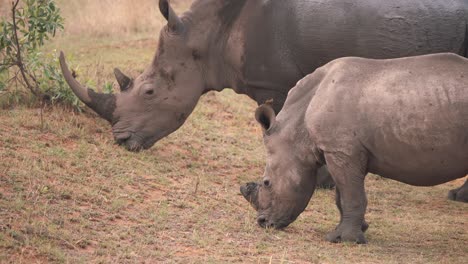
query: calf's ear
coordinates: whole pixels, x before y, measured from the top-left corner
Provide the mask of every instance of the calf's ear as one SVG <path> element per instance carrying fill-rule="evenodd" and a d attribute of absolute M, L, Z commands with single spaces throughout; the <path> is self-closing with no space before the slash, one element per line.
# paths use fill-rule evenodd
<path fill-rule="evenodd" d="M 256 109 L 255 114 L 255 118 L 265 131 L 267 131 L 273 126 L 276 121 L 276 116 L 275 112 L 269 103 L 266 103 L 261 105 Z"/>

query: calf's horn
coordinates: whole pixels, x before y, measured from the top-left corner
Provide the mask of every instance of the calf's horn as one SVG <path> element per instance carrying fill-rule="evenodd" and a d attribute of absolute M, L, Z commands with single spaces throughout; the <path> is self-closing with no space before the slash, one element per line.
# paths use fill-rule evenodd
<path fill-rule="evenodd" d="M 116 105 L 116 100 L 115 95 L 111 94 L 96 93 L 91 89 L 83 87 L 73 76 L 69 69 L 65 59 L 64 53 L 60 51 L 60 55 L 59 59 L 62 72 L 65 79 L 68 84 L 74 93 L 79 99 L 103 118 L 112 123 L 112 118 Z"/>
<path fill-rule="evenodd" d="M 240 189 L 241 194 L 243 195 L 246 200 L 250 203 L 255 210 L 258 210 L 259 205 L 258 204 L 258 194 L 259 184 L 254 182 L 250 182 L 246 184 L 241 186 Z"/>
<path fill-rule="evenodd" d="M 120 71 L 120 69 L 116 68 L 114 70 L 114 74 L 119 85 L 121 91 L 123 92 L 127 90 L 128 89 L 131 82 L 131 79 Z"/>

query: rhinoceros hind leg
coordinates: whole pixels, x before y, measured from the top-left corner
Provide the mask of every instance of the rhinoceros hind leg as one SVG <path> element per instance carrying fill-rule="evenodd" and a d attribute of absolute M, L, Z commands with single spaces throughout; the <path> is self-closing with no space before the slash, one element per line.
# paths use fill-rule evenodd
<path fill-rule="evenodd" d="M 330 174 L 326 165 L 320 167 L 317 172 L 317 187 L 323 189 L 332 189 L 335 187 L 335 183 L 333 180 L 333 179 Z"/>
<path fill-rule="evenodd" d="M 449 191 L 448 195 L 448 199 L 461 202 L 468 203 L 468 179 L 467 179 L 464 184 L 460 187 Z"/>

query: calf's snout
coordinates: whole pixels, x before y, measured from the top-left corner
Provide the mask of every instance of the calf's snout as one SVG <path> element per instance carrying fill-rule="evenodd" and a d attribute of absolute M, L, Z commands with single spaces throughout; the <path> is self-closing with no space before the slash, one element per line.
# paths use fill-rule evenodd
<path fill-rule="evenodd" d="M 131 136 L 131 133 L 124 132 L 126 133 L 114 133 L 114 139 L 117 144 L 121 145 L 127 141 Z"/>

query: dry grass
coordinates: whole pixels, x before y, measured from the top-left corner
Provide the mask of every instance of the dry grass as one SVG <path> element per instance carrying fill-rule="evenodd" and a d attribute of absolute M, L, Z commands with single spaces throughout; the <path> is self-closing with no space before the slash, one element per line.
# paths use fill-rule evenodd
<path fill-rule="evenodd" d="M 284 231 L 264 230 L 255 225 L 255 213 L 238 193 L 240 183 L 259 178 L 263 170 L 264 156 L 260 130 L 251 117 L 255 106 L 248 98 L 227 91 L 205 95 L 195 112 L 181 129 L 148 151 L 136 154 L 128 152 L 113 144 L 110 128 L 107 123 L 88 115 L 78 115 L 59 109 L 47 109 L 44 114 L 45 123 L 41 126 L 39 109 L 16 109 L 0 112 L 0 157 L 0 261 L 19 263 L 139 263 L 172 262 L 191 263 L 342 263 L 464 263 L 466 259 L 468 213 L 466 204 L 448 201 L 445 197 L 447 190 L 461 184 L 462 180 L 431 188 L 417 188 L 369 175 L 366 185 L 369 199 L 367 218 L 371 225 L 367 234 L 370 245 L 332 244 L 324 241 L 325 234 L 333 228 L 339 219 L 331 191 L 317 191 L 307 209 L 298 220 Z"/>
<path fill-rule="evenodd" d="M 65 35 L 78 35 L 81 37 L 101 37 L 105 36 L 120 37 L 124 35 L 139 33 L 156 33 L 155 29 L 159 28 L 164 24 L 164 19 L 160 14 L 157 0 L 101 0 L 97 1 L 93 0 L 56 0 L 62 11 L 62 16 L 66 18 L 65 23 Z M 176 10 L 186 10 L 189 6 L 191 2 L 186 0 L 172 0 L 171 3 Z M 11 0 L 0 0 L 0 17 L 7 15 L 11 7 Z"/>
<path fill-rule="evenodd" d="M 9 10 L 11 7 L 11 0 L 0 0 L 0 19 L 8 14 Z"/>
<path fill-rule="evenodd" d="M 99 37 L 106 36 L 111 36 L 115 37 L 123 35 L 141 33 L 147 33 L 156 34 L 155 29 L 160 28 L 165 22 L 160 14 L 156 0 L 102 0 L 98 1 L 92 0 L 85 0 L 71 1 L 59 0 L 59 4 L 66 19 L 65 30 L 65 34 L 84 36 L 95 36 Z M 190 1 L 177 1 L 170 1 L 175 9 L 187 10 Z"/>
<path fill-rule="evenodd" d="M 91 0 L 82 0 L 80 1 L 61 1 L 60 5 L 64 16 L 67 17 L 66 24 L 66 33 L 68 34 L 84 36 L 88 35 L 99 36 L 112 36 L 132 33 L 153 31 L 161 26 L 163 22 L 161 19 L 157 19 L 159 12 L 157 8 L 156 1 L 146 0 L 135 1 L 129 0 L 103 0 L 99 1 Z"/>
<path fill-rule="evenodd" d="M 367 234 L 370 245 L 331 244 L 324 241 L 324 235 L 338 223 L 338 213 L 334 204 L 333 191 L 317 191 L 309 206 L 299 219 L 284 231 L 266 230 L 256 227 L 255 213 L 239 193 L 239 184 L 258 178 L 263 173 L 264 155 L 260 130 L 251 115 L 256 105 L 246 97 L 226 91 L 204 95 L 196 109 L 182 128 L 147 151 L 135 154 L 114 145 L 109 125 L 89 114 L 75 114 L 58 108 L 46 109 L 42 124 L 39 109 L 18 108 L 0 111 L 0 263 L 275 263 L 466 263 L 468 238 L 468 205 L 445 199 L 447 190 L 462 185 L 463 179 L 436 187 L 417 188 L 369 175 L 366 184 L 369 201 L 367 218 L 371 225 Z M 67 33 L 46 49 L 62 48 L 78 63 L 81 80 L 91 79 L 95 82 L 109 81 L 112 67 L 121 65 L 133 75 L 141 71 L 150 60 L 156 46 L 156 33 L 150 39 L 123 32 L 119 38 L 75 35 Z M 89 9 L 100 11 L 89 16 L 105 15 L 107 10 Z"/>

